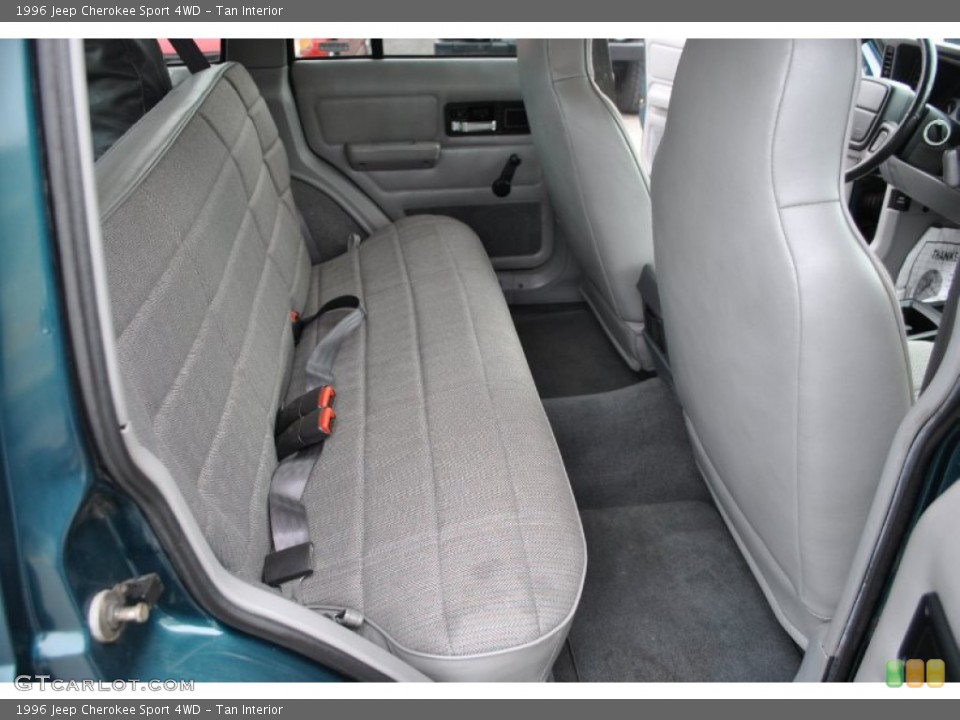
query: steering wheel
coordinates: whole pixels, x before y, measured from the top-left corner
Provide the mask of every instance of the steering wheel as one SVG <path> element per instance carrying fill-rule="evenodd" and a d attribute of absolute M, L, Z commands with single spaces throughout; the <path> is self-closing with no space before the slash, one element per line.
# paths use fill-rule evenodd
<path fill-rule="evenodd" d="M 887 159 L 901 150 L 913 134 L 923 116 L 934 85 L 937 69 L 937 50 L 931 39 L 919 39 L 921 69 L 915 91 L 905 84 L 883 78 L 871 78 L 863 82 L 874 84 L 885 90 L 876 115 L 860 138 L 850 138 L 850 151 L 863 153 L 859 161 L 845 171 L 844 178 L 847 183 L 862 177 L 876 169 Z M 871 113 L 858 107 L 855 112 L 864 112 L 868 118 Z M 855 120 L 853 136 L 857 133 L 857 124 Z"/>

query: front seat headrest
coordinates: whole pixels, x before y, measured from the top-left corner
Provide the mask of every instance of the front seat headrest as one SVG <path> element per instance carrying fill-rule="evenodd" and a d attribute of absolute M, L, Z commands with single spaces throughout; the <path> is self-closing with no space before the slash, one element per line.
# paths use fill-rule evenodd
<path fill-rule="evenodd" d="M 84 41 L 91 126 L 95 159 L 102 155 L 134 124 L 141 118 L 171 90 L 171 80 L 158 42 L 153 39 L 98 39 Z"/>

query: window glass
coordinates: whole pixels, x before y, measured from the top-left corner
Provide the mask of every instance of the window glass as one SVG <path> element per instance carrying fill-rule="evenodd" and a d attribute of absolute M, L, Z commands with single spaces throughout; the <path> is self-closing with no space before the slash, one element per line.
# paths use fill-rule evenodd
<path fill-rule="evenodd" d="M 390 38 L 381 40 L 367 39 L 309 39 L 301 38 L 293 40 L 293 50 L 295 58 L 325 58 L 382 56 L 387 57 L 429 57 L 442 56 L 471 57 L 516 56 L 516 41 L 511 39 L 402 39 Z"/>
<path fill-rule="evenodd" d="M 384 51 L 386 55 L 392 52 L 387 47 L 388 43 L 407 43 L 416 42 L 425 44 L 429 42 L 429 50 L 422 53 L 394 51 L 392 54 L 422 54 L 442 56 L 473 56 L 477 57 L 492 56 L 516 56 L 516 41 L 512 39 L 446 39 L 413 41 L 397 40 L 384 40 Z M 423 45 L 424 50 L 428 47 Z"/>
<path fill-rule="evenodd" d="M 294 40 L 294 57 L 299 58 L 363 57 L 371 55 L 371 40 L 365 39 L 299 38 Z"/>
<path fill-rule="evenodd" d="M 219 62 L 222 58 L 222 39 L 198 38 L 195 41 L 200 49 L 211 63 Z M 168 64 L 183 64 L 173 47 L 167 39 L 158 39 L 164 58 Z"/>

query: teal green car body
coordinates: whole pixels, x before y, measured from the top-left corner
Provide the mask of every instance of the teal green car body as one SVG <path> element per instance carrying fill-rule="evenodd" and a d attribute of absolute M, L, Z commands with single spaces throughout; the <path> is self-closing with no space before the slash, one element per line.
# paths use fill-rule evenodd
<path fill-rule="evenodd" d="M 44 676 L 66 680 L 321 681 L 340 679 L 334 673 L 301 656 L 228 627 L 209 616 L 183 588 L 137 506 L 100 476 L 79 414 L 57 271 L 57 257 L 49 222 L 40 116 L 38 112 L 32 42 L 0 39 L 0 62 L 5 71 L 0 87 L 4 118 L 0 126 L 0 549 L 0 683 Z M 127 579 L 157 572 L 165 588 L 147 623 L 127 627 L 117 642 L 105 645 L 92 639 L 86 618 L 90 599 L 97 593 Z"/>

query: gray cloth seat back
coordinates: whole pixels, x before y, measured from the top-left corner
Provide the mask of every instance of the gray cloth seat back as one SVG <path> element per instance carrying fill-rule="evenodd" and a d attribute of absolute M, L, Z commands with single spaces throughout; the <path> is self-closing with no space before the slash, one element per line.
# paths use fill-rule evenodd
<path fill-rule="evenodd" d="M 653 203 L 657 271 L 672 369 L 699 465 L 724 517 L 782 624 L 801 645 L 834 614 L 892 438 L 911 403 L 910 369 L 899 307 L 890 281 L 848 217 L 841 180 L 851 110 L 860 79 L 859 45 L 852 40 L 691 41 L 687 43 L 677 74 L 666 131 L 655 161 Z"/>
<path fill-rule="evenodd" d="M 633 369 L 652 366 L 642 337 L 643 308 L 636 286 L 643 265 L 653 262 L 649 187 L 619 112 L 594 80 L 592 40 L 584 39 L 518 40 L 518 59 L 522 93 L 551 201 L 562 227 L 563 235 L 583 271 L 582 293 L 623 357 Z"/>
<path fill-rule="evenodd" d="M 294 207 L 285 151 L 267 107 L 245 69 L 230 63 L 196 74 L 177 86 L 98 161 L 96 170 L 118 358 L 126 389 L 126 399 L 137 439 L 166 465 L 192 508 L 210 544 L 226 568 L 246 579 L 258 581 L 264 557 L 270 550 L 267 528 L 267 492 L 276 461 L 272 422 L 289 370 L 293 347 L 289 310 L 304 310 L 311 268 Z"/>

